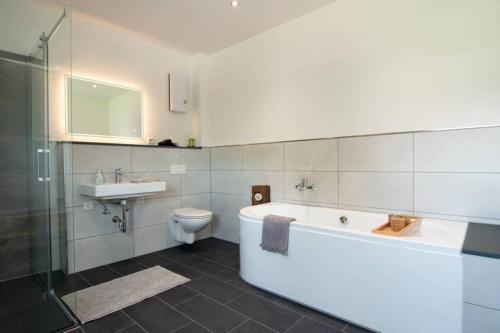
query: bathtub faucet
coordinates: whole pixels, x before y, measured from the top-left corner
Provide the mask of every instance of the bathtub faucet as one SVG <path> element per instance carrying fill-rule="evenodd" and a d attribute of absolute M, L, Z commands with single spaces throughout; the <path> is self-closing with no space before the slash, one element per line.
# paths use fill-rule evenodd
<path fill-rule="evenodd" d="M 315 191 L 316 189 L 315 185 L 313 184 L 309 184 L 309 182 L 307 179 L 303 178 L 302 178 L 300 183 L 295 186 L 296 189 L 302 192 L 302 191 L 306 190 L 310 190 Z"/>

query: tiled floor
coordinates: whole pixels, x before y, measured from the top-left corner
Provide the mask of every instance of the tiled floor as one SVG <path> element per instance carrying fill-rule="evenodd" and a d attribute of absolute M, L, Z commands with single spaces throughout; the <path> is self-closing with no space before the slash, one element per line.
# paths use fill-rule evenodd
<path fill-rule="evenodd" d="M 153 266 L 159 265 L 190 278 L 189 282 L 100 319 L 86 324 L 74 332 L 98 333 L 113 332 L 133 333 L 138 332 L 175 332 L 179 333 L 210 332 L 285 332 L 296 333 L 300 332 L 315 333 L 329 332 L 336 333 L 342 332 L 351 333 L 368 331 L 248 285 L 238 277 L 239 255 L 238 245 L 212 238 L 197 242 L 193 245 L 184 245 L 125 261 L 78 273 L 60 285 L 60 293 L 66 293 L 73 288 L 79 289 L 100 283 Z"/>
<path fill-rule="evenodd" d="M 68 319 L 62 310 L 54 300 L 46 293 L 37 279 L 33 276 L 28 276 L 0 283 L 0 332 L 4 332 L 15 333 L 19 332 L 28 333 L 51 332 L 74 326 L 72 321 Z"/>

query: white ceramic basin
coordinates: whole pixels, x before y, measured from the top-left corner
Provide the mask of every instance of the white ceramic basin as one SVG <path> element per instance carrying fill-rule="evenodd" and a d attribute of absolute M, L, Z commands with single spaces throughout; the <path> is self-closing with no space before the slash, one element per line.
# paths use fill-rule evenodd
<path fill-rule="evenodd" d="M 121 199 L 144 196 L 152 195 L 158 192 L 166 191 L 166 182 L 162 181 L 156 181 L 158 182 L 138 183 L 129 183 L 107 184 L 96 185 L 94 184 L 79 184 L 79 192 L 84 195 L 99 199 Z"/>

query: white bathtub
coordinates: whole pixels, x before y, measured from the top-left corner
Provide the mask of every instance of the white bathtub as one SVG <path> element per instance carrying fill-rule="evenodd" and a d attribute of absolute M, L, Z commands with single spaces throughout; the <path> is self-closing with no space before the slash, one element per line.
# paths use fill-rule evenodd
<path fill-rule="evenodd" d="M 240 209 L 240 275 L 246 282 L 308 306 L 377 331 L 391 333 L 431 332 L 448 333 L 458 333 L 462 331 L 462 267 L 461 250 L 468 223 L 423 219 L 420 230 L 407 237 L 395 238 L 372 234 L 371 230 L 385 222 L 388 215 L 279 203 L 272 203 Z M 263 217 L 268 214 L 274 214 L 293 217 L 298 220 L 291 225 L 288 257 L 264 251 L 260 248 Z M 348 224 L 338 223 L 340 216 L 348 216 Z"/>

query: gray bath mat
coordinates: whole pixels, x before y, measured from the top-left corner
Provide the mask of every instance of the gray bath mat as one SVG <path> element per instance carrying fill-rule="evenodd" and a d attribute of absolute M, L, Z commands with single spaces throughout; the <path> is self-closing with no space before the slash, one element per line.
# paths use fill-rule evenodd
<path fill-rule="evenodd" d="M 65 303 L 70 307 L 80 320 L 83 323 L 102 317 L 153 296 L 164 291 L 190 281 L 189 279 L 168 270 L 160 266 L 156 266 L 117 279 L 78 291 L 62 297 Z"/>

